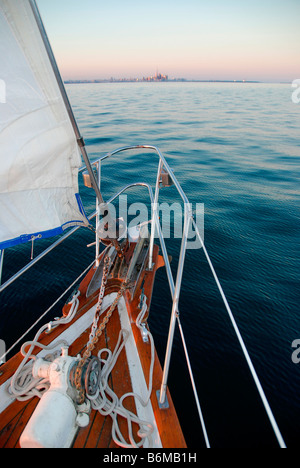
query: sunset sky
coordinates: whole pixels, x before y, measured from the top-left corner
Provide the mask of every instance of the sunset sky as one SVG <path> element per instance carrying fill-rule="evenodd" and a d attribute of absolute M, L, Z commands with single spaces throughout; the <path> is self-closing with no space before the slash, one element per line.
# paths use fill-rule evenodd
<path fill-rule="evenodd" d="M 56 57 L 64 79 L 81 79 L 139 77 L 153 75 L 157 70 L 172 77 L 184 77 L 190 79 L 207 79 L 277 81 L 292 81 L 300 76 L 300 0 L 38 0 L 38 5 Z"/>

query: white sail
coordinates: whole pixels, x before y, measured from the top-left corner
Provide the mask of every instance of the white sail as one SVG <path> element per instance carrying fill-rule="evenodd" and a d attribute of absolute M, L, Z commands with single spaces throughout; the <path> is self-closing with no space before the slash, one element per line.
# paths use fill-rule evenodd
<path fill-rule="evenodd" d="M 0 103 L 0 250 L 15 244 L 28 241 L 37 236 L 46 237 L 57 234 L 69 226 L 87 223 L 78 193 L 78 169 L 81 164 L 81 158 L 76 139 L 66 108 L 32 10 L 29 0 L 0 0 L 0 76 L 2 95 Z"/>

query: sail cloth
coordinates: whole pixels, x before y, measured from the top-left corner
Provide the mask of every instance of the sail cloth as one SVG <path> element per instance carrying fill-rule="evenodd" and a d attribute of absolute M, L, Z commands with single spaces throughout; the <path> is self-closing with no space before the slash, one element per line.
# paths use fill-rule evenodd
<path fill-rule="evenodd" d="M 0 102 L 0 250 L 24 242 L 29 241 L 35 237 L 49 237 L 60 233 L 68 227 L 75 225 L 88 224 L 78 193 L 78 169 L 82 164 L 81 157 L 74 132 L 57 83 L 49 58 L 33 14 L 29 0 L 0 0 L 0 78 L 5 95 Z"/>

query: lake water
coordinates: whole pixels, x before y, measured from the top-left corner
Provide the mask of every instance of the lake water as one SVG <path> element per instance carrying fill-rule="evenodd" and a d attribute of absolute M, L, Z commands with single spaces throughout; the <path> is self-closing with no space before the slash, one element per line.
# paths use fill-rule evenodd
<path fill-rule="evenodd" d="M 300 154 L 299 139 L 300 105 L 292 102 L 291 85 L 275 84 L 183 83 L 69 84 L 67 90 L 90 156 L 94 158 L 125 145 L 148 144 L 160 147 L 192 204 L 205 203 L 205 243 L 286 443 L 291 447 L 298 447 L 300 431 L 300 366 L 292 362 L 292 342 L 300 337 L 299 245 L 300 237 Z M 276 442 L 216 286 L 201 250 L 190 250 L 187 255 L 180 306 L 181 318 L 210 441 L 213 447 L 276 447 Z M 84 246 L 94 240 L 92 234 L 84 230 L 64 245 L 51 261 L 43 261 L 40 266 L 16 283 L 21 300 L 14 302 L 14 290 L 3 293 L 1 312 L 0 337 L 10 343 L 58 296 L 61 277 L 71 284 L 81 269 L 81 259 L 87 266 L 92 260 L 94 251 Z M 195 448 L 205 446 L 188 382 L 180 338 L 176 332 L 170 377 L 170 387 L 189 445 Z M 103 193 L 106 200 L 119 188 L 131 182 L 149 179 L 154 184 L 158 161 L 152 152 L 129 152 L 103 163 Z M 170 298 L 165 273 L 159 270 L 153 298 L 150 323 L 161 359 L 166 342 L 170 315 Z M 24 245 L 19 254 L 14 248 L 5 255 L 4 280 L 28 259 L 31 247 Z M 83 188 L 83 199 L 88 211 L 94 210 L 91 193 Z M 180 241 L 170 246 L 174 270 L 178 259 Z M 177 201 L 176 191 L 172 187 L 161 192 L 166 200 Z M 131 201 L 146 200 L 147 194 L 139 190 L 131 191 Z M 39 302 L 44 306 L 43 310 L 36 307 Z M 81 257 L 74 263 L 73 255 Z M 29 299 L 33 291 L 35 300 Z"/>

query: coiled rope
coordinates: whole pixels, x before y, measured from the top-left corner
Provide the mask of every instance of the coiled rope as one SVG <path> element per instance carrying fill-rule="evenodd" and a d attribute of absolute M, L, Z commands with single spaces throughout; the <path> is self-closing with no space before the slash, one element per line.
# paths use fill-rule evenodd
<path fill-rule="evenodd" d="M 93 409 L 98 411 L 102 416 L 110 416 L 112 420 L 112 438 L 117 445 L 123 448 L 139 448 L 146 445 L 150 448 L 153 444 L 152 435 L 154 431 L 152 424 L 144 420 L 140 419 L 137 415 L 125 408 L 124 402 L 127 398 L 132 397 L 136 399 L 144 407 L 148 406 L 152 390 L 153 373 L 154 363 L 154 341 L 152 336 L 147 328 L 146 332 L 151 344 L 151 360 L 149 374 L 149 384 L 146 397 L 144 399 L 136 393 L 131 392 L 127 393 L 120 398 L 113 392 L 108 383 L 109 377 L 114 367 L 121 352 L 125 346 L 130 334 L 128 330 L 121 329 L 117 344 L 113 353 L 108 349 L 103 349 L 99 351 L 98 356 L 103 365 L 99 386 L 98 390 L 94 396 L 87 395 Z M 34 348 L 37 347 L 50 352 L 55 348 L 69 345 L 66 341 L 61 340 L 47 346 L 43 345 L 38 341 L 42 333 L 53 326 L 52 321 L 40 328 L 32 341 L 27 341 L 21 348 L 21 353 L 24 358 L 16 371 L 9 384 L 8 390 L 18 401 L 26 401 L 34 397 L 41 398 L 50 389 L 50 384 L 48 379 L 38 379 L 34 378 L 32 373 L 34 362 L 37 358 L 33 353 Z M 67 317 L 63 317 L 55 321 L 55 326 L 65 325 L 71 322 L 78 311 L 80 291 L 73 296 L 71 303 L 71 307 Z M 141 325 L 147 310 L 146 297 L 144 296 L 142 309 L 137 318 L 136 323 L 137 327 L 145 332 Z M 127 420 L 129 443 L 126 440 L 120 429 L 118 421 L 119 416 Z M 60 355 L 60 351 L 47 354 L 45 360 L 52 362 Z M 136 441 L 133 434 L 133 424 L 137 424 L 139 427 L 137 434 L 141 441 Z M 115 308 L 115 300 L 111 306 L 112 312 Z M 106 352 L 107 358 L 102 358 Z M 100 297 L 102 300 L 102 293 Z"/>
<path fill-rule="evenodd" d="M 43 394 L 51 387 L 47 379 L 35 379 L 32 373 L 34 362 L 37 358 L 36 356 L 32 354 L 35 347 L 49 351 L 59 347 L 59 351 L 49 354 L 44 359 L 52 363 L 60 354 L 60 348 L 63 346 L 68 346 L 68 343 L 64 340 L 57 341 L 47 346 L 42 344 L 38 341 L 42 333 L 50 328 L 53 322 L 50 323 L 42 326 L 35 336 L 34 339 L 23 344 L 20 352 L 24 358 L 12 378 L 9 385 L 8 391 L 15 396 L 18 401 L 27 401 L 35 396 L 42 398 Z M 75 316 L 77 312 L 79 304 L 79 298 L 80 292 L 77 292 L 73 297 L 70 303 L 71 307 L 67 317 L 63 317 L 55 322 L 55 326 L 65 325 L 71 322 Z"/>
<path fill-rule="evenodd" d="M 113 353 L 109 349 L 105 348 L 99 351 L 98 357 L 103 365 L 98 390 L 94 396 L 87 395 L 93 409 L 98 411 L 103 416 L 110 416 L 112 420 L 112 438 L 117 446 L 124 448 L 139 448 L 147 444 L 148 449 L 153 446 L 152 435 L 154 431 L 152 424 L 139 418 L 136 414 L 125 408 L 124 402 L 127 398 L 132 397 L 137 400 L 144 407 L 148 406 L 152 391 L 153 374 L 155 354 L 153 337 L 148 329 L 143 328 L 141 324 L 147 312 L 147 297 L 142 294 L 141 299 L 141 311 L 136 320 L 136 325 L 143 334 L 147 334 L 147 338 L 150 340 L 151 350 L 151 359 L 149 373 L 149 384 L 144 399 L 136 393 L 132 392 L 128 392 L 119 398 L 109 385 L 108 380 L 121 352 L 130 336 L 130 331 L 123 329 L 120 331 L 117 344 Z M 120 429 L 118 422 L 118 416 L 127 420 L 129 443 L 127 442 Z M 137 442 L 134 438 L 133 431 L 133 424 L 137 424 L 139 428 L 137 435 L 141 440 Z M 117 297 L 113 304 L 121 298 Z M 107 358 L 102 358 L 106 352 Z"/>

